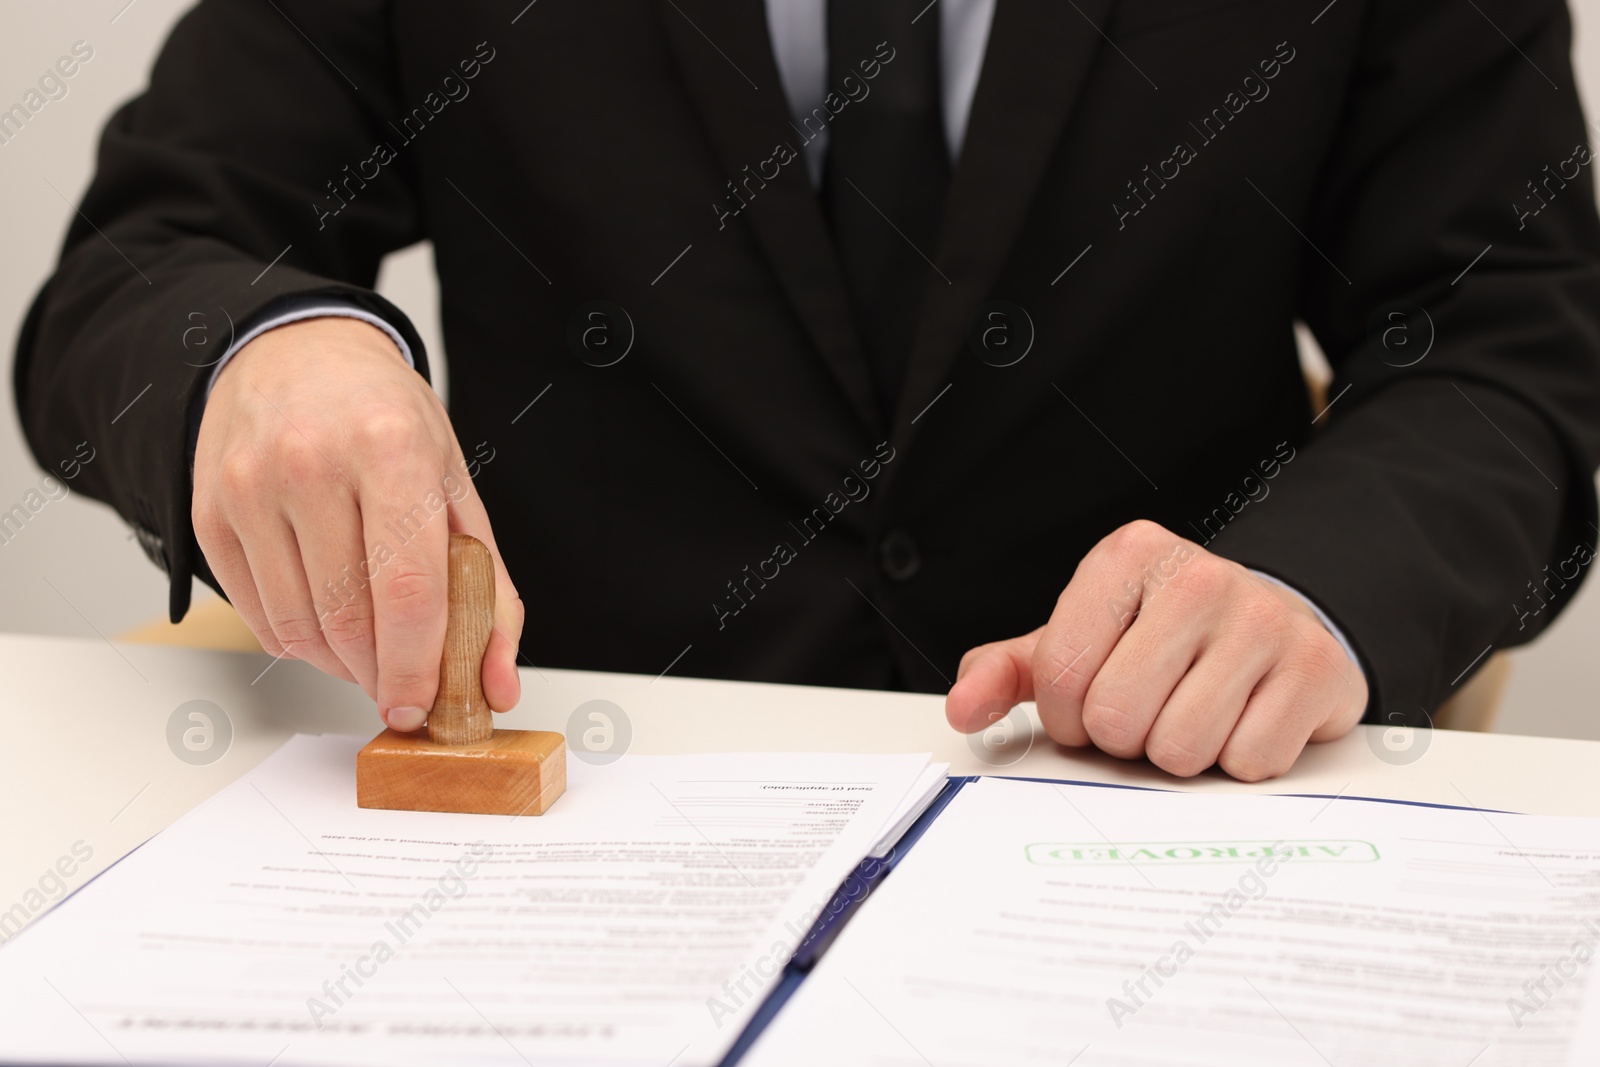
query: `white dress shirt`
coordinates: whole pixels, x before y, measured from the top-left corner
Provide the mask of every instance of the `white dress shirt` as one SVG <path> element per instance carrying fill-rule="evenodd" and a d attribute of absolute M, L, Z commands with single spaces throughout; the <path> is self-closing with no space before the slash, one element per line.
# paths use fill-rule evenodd
<path fill-rule="evenodd" d="M 939 16 L 941 99 L 947 147 L 953 163 L 959 156 L 987 42 L 996 0 L 933 0 L 918 18 Z M 765 0 L 771 44 L 789 107 L 797 123 L 823 105 L 824 97 L 835 88 L 827 84 L 829 60 L 826 27 L 827 0 Z M 819 186 L 828 140 L 826 126 L 820 135 L 806 142 L 804 150 L 813 184 Z"/>

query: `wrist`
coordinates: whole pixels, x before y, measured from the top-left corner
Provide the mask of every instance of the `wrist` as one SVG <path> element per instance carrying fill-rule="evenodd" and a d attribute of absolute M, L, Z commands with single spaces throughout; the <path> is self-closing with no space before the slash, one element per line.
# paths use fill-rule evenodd
<path fill-rule="evenodd" d="M 410 345 L 395 327 L 385 319 L 351 302 L 331 297 L 304 296 L 284 299 L 276 302 L 257 314 L 231 342 L 229 347 L 215 363 L 201 400 L 202 406 L 224 370 L 237 354 L 260 337 L 289 326 L 314 321 L 345 321 L 365 323 L 381 332 L 395 347 L 408 367 L 416 367 Z M 358 343 L 362 336 L 358 330 L 353 335 Z"/>
<path fill-rule="evenodd" d="M 393 339 L 381 329 L 363 320 L 344 316 L 316 316 L 272 326 L 240 344 L 216 367 L 211 385 L 213 389 L 224 373 L 242 363 L 247 365 L 258 362 L 262 353 L 315 355 L 319 353 L 338 352 L 341 359 L 370 357 L 384 363 L 399 362 L 409 366 L 410 360 Z"/>

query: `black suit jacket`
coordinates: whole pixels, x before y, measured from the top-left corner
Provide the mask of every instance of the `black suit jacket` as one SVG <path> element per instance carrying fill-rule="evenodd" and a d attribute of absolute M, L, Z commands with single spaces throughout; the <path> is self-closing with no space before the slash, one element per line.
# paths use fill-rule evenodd
<path fill-rule="evenodd" d="M 1437 704 L 1484 649 L 1526 641 L 1573 595 L 1575 546 L 1595 540 L 1592 471 L 1600 455 L 1600 244 L 1563 4 L 1549 0 L 1345 0 L 1335 5 L 1239 0 L 999 0 L 903 390 L 892 421 L 881 416 L 826 226 L 804 168 L 758 1 L 620 0 L 582 4 L 207 0 L 181 22 L 154 69 L 150 90 L 117 112 L 103 135 L 96 177 L 22 333 L 15 376 L 31 447 L 49 468 L 87 439 L 98 453 L 76 483 L 134 522 L 173 579 L 172 616 L 184 614 L 192 571 L 208 577 L 189 524 L 188 416 L 208 374 L 184 331 L 208 325 L 212 342 L 282 296 L 330 293 L 379 311 L 421 348 L 403 313 L 369 291 L 382 255 L 425 238 L 436 246 L 454 423 L 467 455 L 491 456 L 476 478 L 529 613 L 523 651 L 540 664 L 658 673 L 684 651 L 675 673 L 853 686 L 944 689 L 966 647 L 1039 626 L 1088 547 L 1123 522 L 1147 517 L 1306 591 L 1354 640 L 1375 690 L 1369 716 L 1414 717 Z M 1291 326 L 1306 320 L 1337 368 L 1325 428 L 1315 428 Z"/>

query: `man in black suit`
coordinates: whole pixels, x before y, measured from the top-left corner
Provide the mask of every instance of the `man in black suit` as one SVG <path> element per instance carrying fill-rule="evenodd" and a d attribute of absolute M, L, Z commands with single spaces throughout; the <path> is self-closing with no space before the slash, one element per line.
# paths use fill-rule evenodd
<path fill-rule="evenodd" d="M 1032 697 L 1052 737 L 1193 774 L 1214 763 L 1247 780 L 1282 773 L 1305 745 L 1368 721 L 1417 723 L 1492 649 L 1528 640 L 1570 599 L 1595 531 L 1591 473 L 1600 457 L 1600 244 L 1565 8 L 1558 0 L 1077 0 L 767 0 L 635 0 L 588 4 L 207 0 L 179 24 L 142 95 L 109 122 L 95 179 L 18 344 L 17 387 L 32 448 L 47 466 L 89 441 L 101 456 L 76 483 L 117 507 L 172 578 L 171 615 L 184 614 L 194 572 L 226 593 L 268 648 L 361 683 L 391 726 L 415 728 L 435 692 L 448 530 L 487 541 L 500 567 L 498 628 L 483 673 L 491 704 L 517 701 L 516 655 L 560 666 L 948 692 L 949 719 L 965 731 Z M 427 386 L 423 346 L 403 312 L 369 290 L 382 255 L 425 238 L 434 243 L 450 362 L 450 415 Z M 1310 406 L 1291 325 L 1304 318 L 1337 371 L 1323 412 Z"/>

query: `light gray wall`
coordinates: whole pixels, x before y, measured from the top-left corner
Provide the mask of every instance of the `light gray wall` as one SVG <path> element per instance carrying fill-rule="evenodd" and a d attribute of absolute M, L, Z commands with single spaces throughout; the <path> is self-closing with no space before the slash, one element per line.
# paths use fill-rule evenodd
<path fill-rule="evenodd" d="M 0 50 L 0 102 L 13 103 L 76 41 L 85 41 L 95 53 L 67 82 L 67 95 L 48 103 L 0 153 L 0 350 L 5 351 L 0 420 L 0 512 L 8 509 L 38 484 L 42 473 L 25 446 L 17 419 L 10 378 L 11 352 L 27 306 L 51 269 L 74 207 L 90 179 L 97 133 L 113 109 L 142 89 L 157 51 L 191 0 L 100 0 L 59 5 L 31 0 L 6 4 Z M 94 629 L 111 636 L 165 613 L 166 578 L 152 566 L 115 513 L 102 505 L 74 495 L 48 503 L 12 541 L 0 545 L 0 630 L 93 636 Z M 421 245 L 389 259 L 378 287 L 412 313 L 431 352 L 438 352 L 436 294 L 429 246 Z M 196 596 L 214 596 L 196 582 Z"/>
<path fill-rule="evenodd" d="M 43 108 L 16 139 L 0 147 L 0 321 L 0 341 L 8 354 L 29 301 L 50 269 L 75 203 L 89 180 L 96 135 L 109 112 L 141 88 L 156 52 L 189 0 L 103 0 L 63 4 L 8 3 L 0 41 L 0 103 L 19 98 L 76 40 L 88 42 L 95 54 L 67 83 L 68 94 Z M 164 613 L 167 584 L 109 509 L 74 495 L 48 504 L 0 552 L 0 630 L 80 635 L 115 634 Z M 1515 654 L 1515 669 L 1499 727 L 1507 732 L 1600 738 L 1600 582 L 1589 581 L 1551 633 L 1532 648 Z M 378 288 L 411 313 L 433 352 L 440 352 L 431 253 L 425 244 L 389 258 Z M 37 485 L 41 472 L 25 447 L 16 418 L 7 359 L 0 419 L 0 510 L 7 509 Z M 1589 115 L 1600 117 L 1600 0 L 1574 0 L 1579 74 Z"/>

